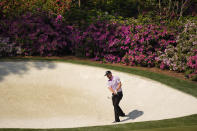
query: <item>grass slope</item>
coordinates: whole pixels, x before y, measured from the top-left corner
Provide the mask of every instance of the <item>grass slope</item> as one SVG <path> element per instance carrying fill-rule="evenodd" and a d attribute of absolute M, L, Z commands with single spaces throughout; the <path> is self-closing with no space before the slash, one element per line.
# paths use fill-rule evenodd
<path fill-rule="evenodd" d="M 172 127 L 168 128 L 170 127 L 166 128 L 162 128 L 150 129 L 136 130 L 131 130 L 134 131 L 197 131 L 197 125 L 193 125 L 195 126 L 190 126 L 176 127 Z"/>
<path fill-rule="evenodd" d="M 188 129 L 188 130 L 185 131 L 190 131 L 189 129 L 193 129 L 197 129 L 197 114 L 195 115 L 194 115 L 178 118 L 163 120 L 155 121 L 139 122 L 123 124 L 114 125 L 104 126 L 85 127 L 79 128 L 74 128 L 56 129 L 0 129 L 0 131 L 38 131 L 134 131 L 132 130 L 141 131 L 155 131 L 159 130 L 170 131 L 173 129 L 175 129 L 175 131 L 183 128 L 184 129 Z"/>

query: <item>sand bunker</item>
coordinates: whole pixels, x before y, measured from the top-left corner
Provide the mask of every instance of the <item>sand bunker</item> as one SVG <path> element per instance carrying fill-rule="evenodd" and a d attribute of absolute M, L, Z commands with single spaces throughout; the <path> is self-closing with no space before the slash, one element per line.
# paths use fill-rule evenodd
<path fill-rule="evenodd" d="M 0 128 L 64 128 L 77 127 L 101 125 L 110 125 L 114 119 L 114 113 L 111 99 L 107 98 L 112 95 L 107 88 L 106 83 L 107 79 L 104 75 L 106 69 L 60 62 L 19 62 L 0 62 Z M 179 117 L 197 113 L 197 100 L 196 98 L 162 84 L 143 77 L 132 75 L 111 70 L 113 74 L 119 76 L 123 84 L 123 98 L 120 104 L 125 113 L 130 116 L 120 118 L 122 123 L 142 121 L 157 120 Z"/>

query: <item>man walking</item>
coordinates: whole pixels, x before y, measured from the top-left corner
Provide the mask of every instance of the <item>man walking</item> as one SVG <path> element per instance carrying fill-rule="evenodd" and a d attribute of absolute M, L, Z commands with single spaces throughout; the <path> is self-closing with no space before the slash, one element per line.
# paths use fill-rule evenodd
<path fill-rule="evenodd" d="M 106 71 L 105 76 L 109 77 L 107 78 L 109 79 L 107 84 L 109 89 L 112 93 L 112 100 L 114 108 L 115 121 L 113 122 L 120 122 L 119 116 L 123 116 L 122 117 L 126 116 L 124 112 L 122 110 L 119 105 L 119 103 L 123 96 L 122 90 L 121 86 L 122 86 L 120 79 L 118 76 L 113 76 L 111 72 L 112 71 Z"/>

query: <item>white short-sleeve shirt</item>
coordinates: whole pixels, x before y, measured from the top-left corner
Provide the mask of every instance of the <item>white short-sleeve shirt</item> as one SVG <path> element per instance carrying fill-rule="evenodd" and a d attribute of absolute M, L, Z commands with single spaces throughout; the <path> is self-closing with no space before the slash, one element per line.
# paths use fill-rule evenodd
<path fill-rule="evenodd" d="M 118 87 L 119 82 L 120 84 L 120 78 L 117 76 L 112 76 L 112 80 L 108 80 L 107 86 L 110 87 L 112 87 L 113 90 L 116 90 Z M 121 92 L 122 90 L 122 88 L 121 88 L 116 92 Z"/>

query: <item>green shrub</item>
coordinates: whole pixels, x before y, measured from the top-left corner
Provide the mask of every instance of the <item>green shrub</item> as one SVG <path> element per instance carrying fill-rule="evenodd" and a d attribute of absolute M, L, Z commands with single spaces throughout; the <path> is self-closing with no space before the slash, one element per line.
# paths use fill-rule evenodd
<path fill-rule="evenodd" d="M 27 0 L 1 0 L 0 3 L 0 13 L 1 17 L 9 17 L 18 16 L 23 14 L 27 12 L 32 12 L 32 13 L 38 10 L 43 10 L 48 12 L 49 13 L 57 15 L 61 14 L 61 15 L 65 12 L 69 10 L 71 2 L 71 0 Z"/>

